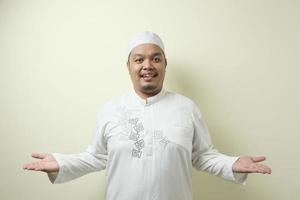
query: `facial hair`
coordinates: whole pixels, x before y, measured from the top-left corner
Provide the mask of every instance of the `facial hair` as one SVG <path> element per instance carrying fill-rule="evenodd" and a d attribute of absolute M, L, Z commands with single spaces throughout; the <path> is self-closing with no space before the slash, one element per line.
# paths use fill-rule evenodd
<path fill-rule="evenodd" d="M 148 94 L 149 93 L 151 93 L 155 91 L 156 87 L 154 85 L 148 84 L 150 85 L 146 85 L 142 86 L 141 90 L 142 88 L 142 92 L 143 91 Z"/>

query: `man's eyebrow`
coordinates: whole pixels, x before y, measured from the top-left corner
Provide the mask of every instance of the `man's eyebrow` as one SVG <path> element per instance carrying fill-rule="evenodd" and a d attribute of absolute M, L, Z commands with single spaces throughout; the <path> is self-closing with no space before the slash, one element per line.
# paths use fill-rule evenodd
<path fill-rule="evenodd" d="M 160 52 L 156 52 L 158 53 L 155 53 L 151 56 L 162 56 L 164 55 Z"/>
<path fill-rule="evenodd" d="M 160 56 L 164 55 L 160 52 L 156 52 L 152 54 L 150 55 L 152 56 Z M 142 57 L 146 55 L 142 54 L 136 53 L 137 54 L 133 54 L 132 57 L 136 57 L 141 56 Z"/>
<path fill-rule="evenodd" d="M 141 57 L 145 55 L 142 54 L 133 54 L 132 57 L 136 57 L 141 56 Z"/>

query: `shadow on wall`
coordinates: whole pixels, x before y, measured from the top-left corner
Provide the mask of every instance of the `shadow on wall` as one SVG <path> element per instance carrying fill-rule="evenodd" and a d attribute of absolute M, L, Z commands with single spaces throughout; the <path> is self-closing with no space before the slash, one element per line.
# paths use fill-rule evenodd
<path fill-rule="evenodd" d="M 192 99 L 198 106 L 201 104 L 200 108 L 202 113 L 207 116 L 211 112 L 209 108 L 213 107 L 214 102 L 218 102 L 217 98 L 210 101 L 211 97 L 209 83 L 205 79 L 205 67 L 189 66 L 179 64 L 177 65 L 173 65 L 167 69 L 166 76 L 166 88 L 184 95 Z M 246 200 L 256 198 L 260 199 L 264 197 L 265 193 L 262 189 L 259 184 L 252 184 L 248 182 L 251 181 L 251 175 L 249 175 L 247 186 L 243 186 L 222 180 L 195 170 L 193 172 L 193 191 L 194 199 L 208 199 L 212 200 L 227 199 L 241 199 Z M 236 151 L 241 152 L 242 148 L 242 144 L 240 144 L 233 138 L 228 137 L 230 130 L 226 130 L 214 127 L 214 133 L 210 133 L 213 140 L 218 141 L 217 143 L 213 142 L 218 150 L 218 146 L 223 148 L 220 151 L 228 149 L 233 149 Z M 199 69 L 203 69 L 203 73 L 198 73 Z M 210 121 L 204 116 L 206 122 Z M 207 127 L 210 129 L 213 127 Z M 209 107 L 205 108 L 205 106 Z"/>

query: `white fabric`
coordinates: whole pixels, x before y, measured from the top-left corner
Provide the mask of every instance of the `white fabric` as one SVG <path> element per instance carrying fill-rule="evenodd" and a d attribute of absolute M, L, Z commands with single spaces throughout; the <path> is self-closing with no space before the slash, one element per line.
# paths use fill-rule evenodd
<path fill-rule="evenodd" d="M 96 130 L 91 144 L 85 152 L 73 155 L 53 154 L 60 167 L 59 173 L 55 175 L 49 174 L 50 180 L 54 183 L 60 183 L 72 180 L 87 173 L 105 169 L 107 182 L 106 195 L 106 200 L 192 200 L 192 165 L 198 170 L 202 170 L 231 181 L 244 184 L 248 174 L 233 174 L 232 165 L 239 157 L 231 157 L 219 153 L 213 148 L 209 134 L 200 112 L 191 100 L 181 95 L 162 90 L 159 94 L 147 99 L 147 103 L 133 92 L 116 99 L 105 105 L 100 114 Z"/>
<path fill-rule="evenodd" d="M 146 43 L 153 44 L 154 44 L 158 46 L 165 52 L 164 45 L 160 37 L 156 34 L 152 32 L 146 31 L 144 32 L 138 33 L 132 37 L 128 45 L 128 51 L 127 55 L 129 56 L 130 52 L 131 54 L 132 49 L 139 45 L 144 44 L 148 44 Z"/>

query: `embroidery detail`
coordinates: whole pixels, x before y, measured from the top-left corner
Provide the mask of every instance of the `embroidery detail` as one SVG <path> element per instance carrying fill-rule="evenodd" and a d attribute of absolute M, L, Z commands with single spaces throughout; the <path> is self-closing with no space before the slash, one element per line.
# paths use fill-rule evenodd
<path fill-rule="evenodd" d="M 139 123 L 134 126 L 133 127 L 134 130 L 139 133 L 140 131 L 141 133 L 144 129 L 143 124 L 141 123 Z"/>
<path fill-rule="evenodd" d="M 149 156 L 153 156 L 156 149 L 164 149 L 170 141 L 167 138 L 162 130 L 146 130 L 141 120 L 142 116 L 140 110 L 136 109 L 137 110 L 127 110 L 125 106 L 123 107 L 119 107 L 118 111 L 120 112 L 119 124 L 121 128 L 119 139 L 125 141 L 132 142 L 132 147 L 131 156 L 134 158 L 140 158 L 144 155 Z M 156 153 L 161 153 L 160 151 Z"/>
<path fill-rule="evenodd" d="M 142 151 L 134 149 L 132 151 L 132 157 L 136 157 L 140 158 L 142 154 Z"/>
<path fill-rule="evenodd" d="M 160 145 L 161 143 L 164 148 L 165 148 L 170 141 L 166 138 L 165 137 L 160 141 Z"/>
<path fill-rule="evenodd" d="M 145 147 L 145 143 L 143 139 L 140 140 L 136 142 L 135 143 L 136 148 L 140 150 L 144 148 Z"/>
<path fill-rule="evenodd" d="M 136 125 L 139 120 L 138 118 L 132 118 L 128 120 L 128 122 L 129 124 Z"/>
<path fill-rule="evenodd" d="M 137 141 L 140 136 L 141 135 L 137 133 L 133 131 L 132 131 L 129 136 L 129 140 Z"/>
<path fill-rule="evenodd" d="M 141 120 L 138 118 L 129 118 L 127 121 L 131 128 L 130 133 L 128 139 L 133 141 L 137 141 L 134 143 L 134 147 L 132 150 L 132 157 L 134 157 L 141 158 L 143 151 L 142 151 L 145 146 L 145 142 L 143 138 L 144 138 L 146 134 L 144 132 L 144 127 L 142 123 L 143 122 L 138 122 Z"/>

